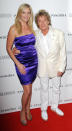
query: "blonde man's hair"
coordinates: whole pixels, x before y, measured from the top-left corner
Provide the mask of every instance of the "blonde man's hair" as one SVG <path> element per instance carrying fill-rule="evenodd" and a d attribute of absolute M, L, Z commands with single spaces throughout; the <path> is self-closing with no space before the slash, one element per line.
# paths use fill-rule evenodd
<path fill-rule="evenodd" d="M 40 10 L 35 16 L 35 22 L 38 28 L 39 28 L 38 22 L 38 18 L 41 16 L 45 16 L 49 22 L 49 25 L 51 25 L 51 20 L 50 16 L 48 12 L 44 10 Z"/>
<path fill-rule="evenodd" d="M 33 14 L 31 6 L 28 4 L 22 4 L 18 9 L 18 10 L 15 20 L 15 26 L 17 30 L 17 31 L 19 34 L 22 33 L 22 29 L 20 21 L 20 16 L 23 11 L 25 8 L 29 8 L 31 14 L 30 18 L 28 22 L 28 24 L 32 32 L 34 33 L 33 26 Z"/>

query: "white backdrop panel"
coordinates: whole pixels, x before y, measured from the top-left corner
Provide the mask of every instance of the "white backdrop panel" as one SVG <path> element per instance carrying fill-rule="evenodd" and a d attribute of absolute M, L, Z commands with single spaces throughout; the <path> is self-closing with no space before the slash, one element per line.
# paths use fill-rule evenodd
<path fill-rule="evenodd" d="M 23 90 L 16 74 L 14 64 L 12 61 L 9 57 L 6 51 L 6 44 L 7 34 L 10 27 L 14 22 L 15 16 L 17 12 L 19 6 L 23 3 L 28 3 L 32 6 L 34 14 L 34 16 L 36 12 L 41 9 L 46 9 L 50 14 L 52 22 L 53 27 L 63 30 L 65 34 L 66 45 L 67 55 L 67 66 L 66 71 L 62 78 L 60 82 L 61 84 L 60 100 L 59 103 L 65 103 L 72 102 L 72 62 L 72 1 L 70 0 L 59 0 L 61 1 L 55 0 L 43 0 L 45 1 L 39 0 L 11 0 L 13 1 L 7 0 L 0 0 L 0 114 L 11 112 L 18 111 L 21 109 L 21 98 L 23 91 Z M 32 95 L 31 108 L 35 108 L 40 107 L 40 82 L 38 76 L 37 78 L 33 84 L 33 91 Z M 49 88 L 49 105 L 51 105 L 52 95 L 52 86 L 50 81 Z M 34 21 L 34 26 L 35 30 L 37 28 Z"/>

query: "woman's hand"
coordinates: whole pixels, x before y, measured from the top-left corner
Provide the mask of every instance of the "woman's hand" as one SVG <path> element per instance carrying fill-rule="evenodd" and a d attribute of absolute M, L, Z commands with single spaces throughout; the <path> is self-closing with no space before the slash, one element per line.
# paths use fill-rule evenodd
<path fill-rule="evenodd" d="M 22 64 L 20 62 L 17 66 L 21 74 L 26 74 L 25 66 Z"/>
<path fill-rule="evenodd" d="M 17 50 L 15 46 L 12 50 L 13 54 L 14 55 L 16 55 L 20 54 L 20 50 Z"/>

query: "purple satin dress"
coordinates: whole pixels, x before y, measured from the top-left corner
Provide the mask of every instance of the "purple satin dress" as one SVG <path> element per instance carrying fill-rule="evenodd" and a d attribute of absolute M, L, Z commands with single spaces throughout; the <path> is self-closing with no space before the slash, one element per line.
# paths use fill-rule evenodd
<path fill-rule="evenodd" d="M 15 38 L 14 42 L 15 46 L 19 51 L 20 49 L 20 54 L 16 55 L 15 55 L 19 62 L 23 64 L 26 68 L 26 74 L 25 75 L 20 73 L 16 65 L 15 64 L 17 74 L 21 84 L 23 85 L 27 85 L 32 83 L 35 79 L 37 74 L 38 61 L 37 52 L 34 46 L 35 44 L 35 38 L 34 34 L 27 34 L 29 35 L 20 36 Z"/>

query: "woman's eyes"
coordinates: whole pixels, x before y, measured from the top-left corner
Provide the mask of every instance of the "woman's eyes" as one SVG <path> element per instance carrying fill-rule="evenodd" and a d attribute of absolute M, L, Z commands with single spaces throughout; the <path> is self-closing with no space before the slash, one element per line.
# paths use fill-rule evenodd
<path fill-rule="evenodd" d="M 32 14 L 29 12 L 21 12 L 24 14 Z"/>

